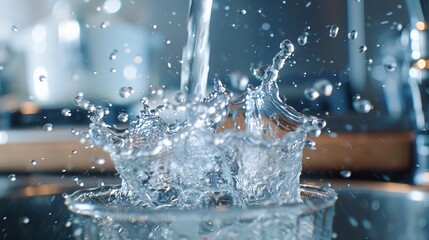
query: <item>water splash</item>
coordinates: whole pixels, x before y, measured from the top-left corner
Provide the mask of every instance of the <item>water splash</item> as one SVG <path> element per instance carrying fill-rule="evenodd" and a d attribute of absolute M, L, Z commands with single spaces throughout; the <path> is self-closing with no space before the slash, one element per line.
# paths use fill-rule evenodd
<path fill-rule="evenodd" d="M 214 90 L 203 99 L 187 99 L 181 91 L 174 102 L 163 100 L 164 104 L 151 109 L 147 96 L 142 99 L 142 111 L 125 129 L 104 122 L 104 114 L 99 114 L 104 107 L 94 106 L 80 93 L 74 97 L 75 104 L 91 113 L 91 123 L 84 139 L 89 141 L 89 146 L 98 146 L 108 151 L 123 181 L 121 191 L 122 200 L 137 206 L 155 208 L 193 208 L 210 207 L 227 202 L 229 207 L 244 207 L 259 204 L 300 202 L 299 187 L 299 177 L 301 170 L 302 151 L 305 146 L 315 148 L 313 142 L 305 141 L 307 133 L 317 136 L 325 125 L 324 121 L 300 113 L 280 99 L 277 82 L 279 71 L 294 51 L 294 45 L 287 39 L 280 44 L 280 51 L 273 57 L 272 64 L 253 69 L 254 76 L 262 82 L 259 86 L 251 87 L 237 100 L 232 101 L 230 94 L 219 79 L 214 80 Z M 162 115 L 177 116 L 175 120 L 167 122 Z"/>

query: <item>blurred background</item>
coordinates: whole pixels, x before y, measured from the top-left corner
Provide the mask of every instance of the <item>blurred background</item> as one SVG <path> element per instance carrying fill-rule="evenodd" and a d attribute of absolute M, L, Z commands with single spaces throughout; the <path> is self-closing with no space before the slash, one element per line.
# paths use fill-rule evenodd
<path fill-rule="evenodd" d="M 416 27 L 411 20 L 406 1 L 391 1 L 384 3 L 373 1 L 314 1 L 292 2 L 278 1 L 274 3 L 218 0 L 213 4 L 210 38 L 211 49 L 209 79 L 219 77 L 236 96 L 243 92 L 248 84 L 259 85 L 250 72 L 254 67 L 269 64 L 283 39 L 290 39 L 295 44 L 296 52 L 280 75 L 281 94 L 288 104 L 300 111 L 327 119 L 328 125 L 324 131 L 331 136 L 343 133 L 385 133 L 387 141 L 404 141 L 412 137 L 408 134 L 416 128 L 415 98 L 411 97 L 410 66 L 420 58 L 426 47 L 424 41 L 410 43 Z M 52 141 L 77 138 L 78 131 L 68 132 L 72 129 L 85 128 L 89 121 L 85 113 L 75 108 L 72 100 L 79 92 L 92 101 L 108 103 L 111 111 L 110 118 L 114 122 L 119 113 L 140 108 L 139 98 L 153 91 L 173 93 L 180 87 L 181 55 L 187 38 L 186 23 L 189 1 L 156 1 L 84 0 L 74 1 L 58 0 L 30 1 L 1 1 L 0 29 L 0 126 L 3 132 L 0 142 L 9 143 L 16 141 L 32 142 L 33 140 Z M 403 151 L 399 156 L 395 146 L 391 149 L 382 147 L 375 152 L 368 150 L 343 149 L 346 154 L 339 149 L 320 152 L 309 153 L 314 160 L 308 161 L 308 169 L 339 170 L 349 169 L 370 172 L 369 177 L 376 171 L 389 173 L 386 177 L 402 181 L 410 180 L 402 173 L 411 171 L 410 156 Z M 37 156 L 27 155 L 12 162 L 8 155 L 1 169 L 8 170 L 7 162 L 18 163 Z M 64 163 L 52 159 L 51 169 L 56 170 Z M 125 97 L 119 92 L 122 87 L 134 90 Z M 312 90 L 323 87 L 325 92 L 314 95 Z M 346 134 L 346 141 L 356 141 L 356 136 Z M 74 165 L 88 157 L 78 155 Z M 50 145 L 46 148 L 41 154 L 50 152 Z M 40 165 L 34 171 L 47 170 Z M 334 156 L 336 150 L 342 153 Z M 16 138 L 18 132 L 23 135 Z"/>
<path fill-rule="evenodd" d="M 315 139 L 317 150 L 305 150 L 303 181 L 372 181 L 404 184 L 397 188 L 406 193 L 429 182 L 429 138 L 427 134 L 427 71 L 428 67 L 427 32 L 428 1 L 396 0 L 387 1 L 365 0 L 310 0 L 302 1 L 280 0 L 273 1 L 215 0 L 213 5 L 210 38 L 211 49 L 209 79 L 219 77 L 237 97 L 250 84 L 259 84 L 250 72 L 254 67 L 270 64 L 282 39 L 289 39 L 295 44 L 295 52 L 279 75 L 281 96 L 298 111 L 324 118 L 328 123 L 321 137 Z M 16 197 L 15 207 L 19 208 L 26 201 L 37 201 L 26 197 L 42 195 L 49 198 L 52 206 L 62 205 L 61 197 L 51 198 L 60 192 L 69 189 L 97 185 L 102 181 L 115 182 L 117 177 L 107 154 L 99 149 L 88 149 L 79 142 L 79 133 L 88 126 L 87 112 L 77 109 L 73 103 L 73 97 L 81 93 L 92 101 L 110 104 L 110 122 L 117 122 L 118 113 L 139 110 L 141 97 L 155 91 L 172 94 L 179 89 L 182 50 L 187 38 L 186 25 L 189 2 L 185 0 L 44 0 L 39 1 L 19 0 L 12 1 L 0 0 L 0 173 L 0 190 L 7 204 L 11 204 L 9 197 Z M 16 214 L 1 210 L 0 215 L 0 229 L 4 239 L 18 239 L 12 229 L 17 220 L 24 227 L 28 213 Z M 358 225 L 347 217 L 343 229 L 356 230 L 356 236 L 381 237 L 365 224 Z M 52 231 L 53 218 L 44 224 L 42 235 Z M 125 98 L 120 89 L 124 87 L 134 89 Z M 67 213 L 63 208 L 56 217 L 65 221 Z M 416 224 L 427 232 L 425 219 Z M 25 238 L 32 234 L 28 227 L 20 237 Z M 391 234 L 402 231 L 398 222 Z M 387 185 L 380 185 L 377 193 L 384 192 Z M 72 236 L 68 231 L 60 237 Z M 350 198 L 350 190 L 344 194 Z M 62 183 L 55 187 L 52 182 Z"/>

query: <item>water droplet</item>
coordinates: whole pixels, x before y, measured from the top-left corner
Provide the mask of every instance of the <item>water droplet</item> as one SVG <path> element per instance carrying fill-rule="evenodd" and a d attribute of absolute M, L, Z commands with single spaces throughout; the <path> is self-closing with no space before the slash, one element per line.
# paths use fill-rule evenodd
<path fill-rule="evenodd" d="M 306 45 L 308 40 L 308 39 L 307 35 L 303 34 L 304 35 L 300 35 L 297 40 L 298 44 L 304 46 L 302 45 Z"/>
<path fill-rule="evenodd" d="M 353 217 L 351 216 L 349 216 L 348 220 L 351 226 L 357 228 L 359 225 L 358 221 Z"/>
<path fill-rule="evenodd" d="M 126 113 L 120 113 L 118 116 L 118 120 L 121 122 L 127 122 L 129 118 L 128 114 Z"/>
<path fill-rule="evenodd" d="M 53 129 L 53 125 L 50 123 L 46 123 L 43 127 L 44 130 L 48 132 L 51 132 Z"/>
<path fill-rule="evenodd" d="M 17 32 L 18 31 L 18 27 L 14 25 L 11 27 L 11 29 L 13 32 Z"/>
<path fill-rule="evenodd" d="M 157 29 L 157 25 L 155 24 L 153 25 L 152 26 L 153 31 L 154 30 Z"/>
<path fill-rule="evenodd" d="M 100 106 L 96 106 L 95 109 L 95 113 L 98 118 L 101 119 L 103 118 L 105 113 L 104 108 Z"/>
<path fill-rule="evenodd" d="M 171 40 L 167 39 L 165 39 L 164 42 L 165 45 L 170 45 L 171 44 Z"/>
<path fill-rule="evenodd" d="M 354 95 L 352 99 L 354 102 L 357 101 L 361 100 L 361 95 L 359 94 L 355 94 L 357 95 Z"/>
<path fill-rule="evenodd" d="M 352 40 L 356 39 L 358 36 L 358 32 L 355 30 L 353 30 L 348 33 L 348 38 Z"/>
<path fill-rule="evenodd" d="M 32 160 L 30 161 L 31 165 L 35 166 L 36 164 L 37 166 L 37 160 Z"/>
<path fill-rule="evenodd" d="M 9 181 L 13 182 L 17 181 L 15 180 L 17 179 L 15 174 L 9 174 L 8 177 Z"/>
<path fill-rule="evenodd" d="M 116 73 L 118 71 L 114 68 L 111 68 L 110 71 L 112 73 Z"/>
<path fill-rule="evenodd" d="M 362 53 L 367 51 L 367 46 L 366 45 L 362 45 L 363 46 L 360 46 L 358 51 L 360 52 L 358 53 Z"/>
<path fill-rule="evenodd" d="M 306 148 L 308 148 L 310 150 L 315 150 L 316 148 L 316 144 L 314 140 L 308 139 L 310 140 L 306 140 L 305 143 Z"/>
<path fill-rule="evenodd" d="M 352 172 L 349 170 L 344 170 L 340 171 L 341 176 L 345 178 L 347 178 L 351 177 Z"/>
<path fill-rule="evenodd" d="M 307 8 L 311 6 L 312 2 L 310 1 L 306 3 L 305 7 Z"/>
<path fill-rule="evenodd" d="M 316 100 L 320 95 L 320 93 L 314 88 L 308 88 L 304 90 L 304 94 L 306 98 L 312 101 Z"/>
<path fill-rule="evenodd" d="M 365 99 L 359 99 L 361 100 L 354 101 L 353 104 L 354 109 L 358 112 L 362 113 L 366 113 L 370 112 L 373 108 L 373 106 L 369 100 Z"/>
<path fill-rule="evenodd" d="M 317 91 L 325 96 L 329 96 L 331 95 L 333 90 L 333 86 L 330 82 L 329 80 L 324 79 L 320 79 L 315 82 L 313 86 Z"/>
<path fill-rule="evenodd" d="M 243 15 L 244 15 L 248 12 L 244 9 L 238 9 L 237 12 Z"/>
<path fill-rule="evenodd" d="M 134 92 L 134 89 L 131 87 L 122 87 L 121 89 L 120 87 L 119 95 L 123 98 L 127 98 L 131 96 L 131 94 L 135 93 Z"/>
<path fill-rule="evenodd" d="M 67 222 L 66 220 L 65 227 L 67 228 L 71 227 L 72 223 L 69 219 Z"/>
<path fill-rule="evenodd" d="M 371 58 L 370 58 L 366 60 L 366 62 L 369 66 L 370 65 L 373 63 L 373 59 Z"/>
<path fill-rule="evenodd" d="M 43 75 L 40 75 L 39 78 L 40 83 L 41 82 L 45 82 L 47 79 L 47 77 Z"/>
<path fill-rule="evenodd" d="M 294 51 L 294 46 L 290 40 L 286 39 L 281 42 L 279 47 L 287 53 L 292 54 Z"/>
<path fill-rule="evenodd" d="M 22 217 L 20 220 L 22 224 L 28 224 L 30 221 L 31 220 L 27 217 Z"/>
<path fill-rule="evenodd" d="M 105 21 L 101 23 L 100 26 L 103 30 L 104 29 L 108 27 L 109 25 L 110 27 L 110 22 L 109 21 Z"/>
<path fill-rule="evenodd" d="M 116 49 L 114 50 L 113 51 L 109 56 L 109 59 L 112 60 L 116 60 L 117 59 L 117 55 L 118 51 Z"/>
<path fill-rule="evenodd" d="M 65 108 L 61 110 L 61 114 L 66 117 L 70 117 L 72 114 L 71 115 L 71 110 L 69 108 Z"/>
<path fill-rule="evenodd" d="M 94 157 L 94 162 L 99 165 L 104 165 L 106 161 L 104 158 L 98 157 Z"/>
<path fill-rule="evenodd" d="M 397 67 L 397 65 L 394 61 L 393 63 L 388 63 L 384 65 L 386 70 L 386 71 L 391 72 L 395 71 Z"/>
<path fill-rule="evenodd" d="M 261 27 L 263 29 L 261 30 L 268 31 L 269 30 L 271 26 L 270 25 L 269 23 L 263 23 Z"/>
<path fill-rule="evenodd" d="M 72 176 L 71 179 L 76 182 L 80 180 L 79 179 L 77 176 Z"/>
<path fill-rule="evenodd" d="M 339 30 L 339 27 L 336 25 L 331 25 L 330 29 L 329 30 L 329 36 L 332 38 L 336 38 L 338 34 Z"/>
<path fill-rule="evenodd" d="M 71 154 L 75 155 L 73 154 L 77 154 L 77 150 L 73 150 L 72 149 Z"/>

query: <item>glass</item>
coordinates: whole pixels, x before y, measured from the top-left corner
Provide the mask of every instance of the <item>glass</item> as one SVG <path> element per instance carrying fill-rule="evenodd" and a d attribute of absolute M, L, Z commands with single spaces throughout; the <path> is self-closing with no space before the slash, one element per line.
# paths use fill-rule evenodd
<path fill-rule="evenodd" d="M 259 206 L 242 209 L 212 208 L 187 210 L 169 209 L 150 210 L 115 204 L 114 200 L 120 197 L 113 194 L 118 190 L 120 186 L 107 186 L 94 189 L 80 190 L 66 197 L 66 205 L 73 214 L 74 234 L 75 239 L 221 239 L 332 239 L 332 223 L 334 215 L 334 204 L 337 198 L 335 191 L 326 187 L 321 187 L 301 185 L 301 203 L 292 204 Z"/>

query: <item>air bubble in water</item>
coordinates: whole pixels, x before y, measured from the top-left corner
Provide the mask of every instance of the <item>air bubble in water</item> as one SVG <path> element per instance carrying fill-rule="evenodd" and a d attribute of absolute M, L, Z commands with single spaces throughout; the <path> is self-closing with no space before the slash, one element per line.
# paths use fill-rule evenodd
<path fill-rule="evenodd" d="M 361 45 L 363 46 L 360 46 L 358 50 L 360 54 L 361 53 L 368 51 L 367 50 L 367 46 L 365 45 Z"/>
<path fill-rule="evenodd" d="M 320 93 L 314 88 L 308 88 L 304 90 L 304 94 L 306 98 L 312 101 L 316 100 L 320 95 Z"/>
<path fill-rule="evenodd" d="M 134 89 L 131 87 L 122 87 L 121 89 L 120 87 L 119 95 L 123 98 L 127 98 L 132 94 L 134 93 Z"/>
<path fill-rule="evenodd" d="M 385 64 L 385 67 L 386 71 L 392 72 L 396 70 L 397 66 L 397 65 L 394 61 L 393 63 L 389 63 Z"/>
<path fill-rule="evenodd" d="M 165 45 L 170 45 L 171 44 L 171 40 L 167 39 L 165 39 L 164 42 Z"/>
<path fill-rule="evenodd" d="M 360 99 L 358 100 L 353 102 L 353 106 L 356 111 L 362 113 L 366 113 L 370 112 L 373 108 L 373 106 L 369 100 L 365 99 Z"/>
<path fill-rule="evenodd" d="M 355 30 L 353 30 L 348 33 L 348 38 L 352 40 L 356 39 L 358 35 L 358 32 Z"/>
<path fill-rule="evenodd" d="M 77 150 L 73 150 L 72 149 L 71 154 L 75 155 L 73 154 L 77 154 Z"/>
<path fill-rule="evenodd" d="M 17 32 L 18 31 L 18 27 L 14 25 L 11 27 L 11 29 L 13 32 Z"/>
<path fill-rule="evenodd" d="M 244 9 L 238 9 L 237 12 L 243 15 L 244 15 L 248 12 Z"/>
<path fill-rule="evenodd" d="M 118 71 L 114 68 L 111 68 L 110 71 L 112 73 L 116 73 Z"/>
<path fill-rule="evenodd" d="M 37 160 L 32 160 L 30 161 L 31 165 L 35 166 L 36 164 L 37 166 Z"/>
<path fill-rule="evenodd" d="M 118 116 L 118 120 L 121 122 L 127 122 L 129 118 L 128 114 L 126 113 L 120 113 Z"/>
<path fill-rule="evenodd" d="M 329 36 L 332 38 L 336 38 L 338 34 L 339 30 L 339 27 L 336 25 L 331 25 L 330 29 L 329 30 Z"/>
<path fill-rule="evenodd" d="M 302 34 L 304 35 L 300 35 L 297 40 L 298 44 L 301 45 L 306 45 L 308 40 L 308 38 L 306 34 Z"/>
<path fill-rule="evenodd" d="M 17 179 L 15 174 L 9 174 L 8 177 L 9 181 L 13 182 L 17 181 L 15 180 Z"/>
<path fill-rule="evenodd" d="M 331 95 L 333 90 L 333 86 L 329 80 L 324 79 L 320 79 L 315 82 L 313 86 L 319 93 L 324 95 L 325 96 L 329 96 Z"/>
<path fill-rule="evenodd" d="M 43 75 L 40 75 L 39 78 L 40 83 L 41 82 L 45 82 L 47 79 L 47 77 Z"/>
<path fill-rule="evenodd" d="M 113 51 L 109 56 L 109 59 L 112 60 L 113 60 L 117 59 L 117 55 L 118 51 L 116 49 L 114 50 Z"/>
<path fill-rule="evenodd" d="M 70 117 L 72 114 L 71 115 L 71 110 L 69 108 L 65 108 L 61 110 L 62 115 L 66 117 Z"/>
<path fill-rule="evenodd" d="M 343 170 L 341 171 L 340 172 L 341 176 L 345 178 L 350 178 L 352 173 L 350 170 Z"/>
<path fill-rule="evenodd" d="M 50 123 L 46 123 L 43 127 L 44 130 L 48 132 L 51 132 L 53 129 L 53 125 Z"/>

